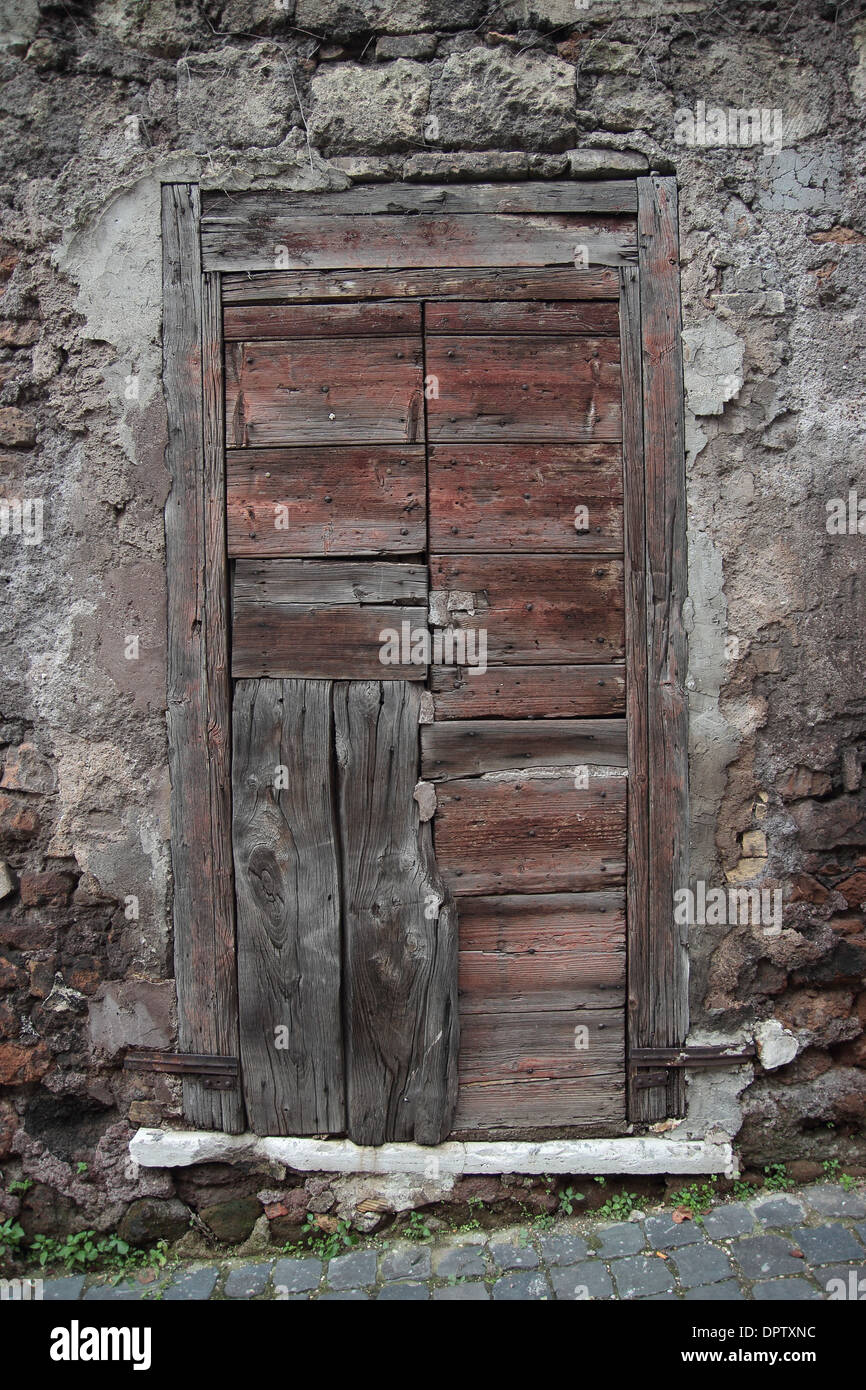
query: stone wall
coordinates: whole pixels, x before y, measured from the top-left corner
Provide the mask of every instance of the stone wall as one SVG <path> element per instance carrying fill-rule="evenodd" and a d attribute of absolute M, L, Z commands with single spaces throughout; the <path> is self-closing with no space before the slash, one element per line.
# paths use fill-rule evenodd
<path fill-rule="evenodd" d="M 561 178 L 676 171 L 680 181 L 688 431 L 694 881 L 784 890 L 783 923 L 695 926 L 691 932 L 693 1041 L 760 1040 L 756 1067 L 693 1076 L 683 1134 L 736 1133 L 746 1161 L 866 1159 L 866 935 L 866 841 L 863 535 L 828 531 L 828 502 L 864 493 L 864 135 L 866 32 L 859 5 L 648 0 L 450 0 L 159 0 L 7 1 L 0 6 L 0 278 L 0 486 L 5 617 L 0 695 L 0 1208 L 34 1230 L 118 1225 L 132 1202 L 155 1201 L 169 1225 L 177 1196 L 200 1211 L 237 1201 L 280 1218 L 317 1195 L 258 1175 L 179 1177 L 130 1165 L 126 1144 L 134 1127 L 180 1121 L 177 1083 L 120 1069 L 126 1046 L 175 1046 L 164 675 L 164 409 L 160 389 L 159 180 L 181 178 L 217 188 L 341 189 L 354 181 Z M 759 142 L 717 148 L 683 142 L 683 110 L 698 115 L 698 103 L 768 112 Z M 10 1179 L 33 1181 L 24 1197 L 8 1195 Z"/>

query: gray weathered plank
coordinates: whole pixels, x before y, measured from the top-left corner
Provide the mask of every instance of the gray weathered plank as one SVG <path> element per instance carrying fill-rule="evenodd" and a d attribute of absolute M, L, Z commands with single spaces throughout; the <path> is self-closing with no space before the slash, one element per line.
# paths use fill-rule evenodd
<path fill-rule="evenodd" d="M 429 300 L 466 299 L 505 301 L 535 299 L 555 300 L 617 299 L 619 295 L 619 271 L 604 266 L 578 270 L 570 267 L 530 269 L 496 267 L 465 270 L 446 268 L 423 270 L 360 270 L 348 273 L 321 271 L 287 271 L 226 273 L 222 278 L 224 304 L 299 303 L 308 301 L 371 300 L 394 297 L 421 298 Z"/>
<path fill-rule="evenodd" d="M 529 767 L 573 766 L 588 763 L 608 766 L 626 766 L 626 723 L 622 719 L 558 720 L 518 720 L 496 719 L 439 722 L 422 727 L 422 777 L 432 780 L 447 779 Z"/>
<path fill-rule="evenodd" d="M 687 591 L 686 510 L 684 451 L 684 409 L 676 181 L 671 177 L 639 179 L 640 284 L 648 568 L 648 681 L 649 809 L 648 862 L 650 866 L 646 971 L 632 983 L 636 998 L 631 1046 L 680 1046 L 688 1027 L 686 928 L 674 922 L 674 891 L 688 886 L 688 770 L 686 676 L 688 645 L 681 612 Z M 682 1114 L 685 1082 L 674 1068 L 668 1086 L 667 1113 Z M 655 1087 L 642 1104 L 638 1119 L 656 1119 L 661 1097 Z"/>
<path fill-rule="evenodd" d="M 635 180 L 602 180 L 598 181 L 558 181 L 479 184 L 410 185 L 362 185 L 335 192 L 315 193 L 300 191 L 222 193 L 208 190 L 202 194 L 203 224 L 206 232 L 218 227 L 238 229 L 248 222 L 277 227 L 290 216 L 340 214 L 491 213 L 558 213 L 635 214 L 637 205 Z"/>
<path fill-rule="evenodd" d="M 636 259 L 635 226 L 631 218 L 604 218 L 578 214 L 542 214 L 522 216 L 480 213 L 474 216 L 431 213 L 423 215 L 295 214 L 284 208 L 268 222 L 243 220 L 225 225 L 210 224 L 202 229 L 202 259 L 206 270 L 227 271 L 407 269 L 494 266 L 533 267 L 551 265 L 622 265 Z"/>
<path fill-rule="evenodd" d="M 351 682 L 334 688 L 334 705 L 339 784 L 344 938 L 344 993 L 348 1134 L 358 1144 L 377 1144 L 394 1139 L 438 1144 L 451 1128 L 457 1089 L 457 920 L 455 907 L 436 869 L 428 823 L 420 823 L 413 795 L 418 775 L 418 724 L 422 692 L 405 683 Z"/>
<path fill-rule="evenodd" d="M 168 421 L 166 460 L 172 485 L 165 509 L 167 584 L 167 709 L 171 787 L 174 951 L 179 1008 L 179 1047 L 186 1052 L 238 1057 L 238 1037 L 228 767 L 229 753 L 226 572 L 222 478 L 221 348 L 218 286 L 210 277 L 202 281 L 198 244 L 199 194 L 195 184 L 166 184 L 162 188 L 163 379 Z M 240 1089 L 211 1090 L 196 1078 L 183 1079 L 184 1115 L 194 1125 L 237 1132 L 245 1126 Z"/>
<path fill-rule="evenodd" d="M 327 681 L 240 681 L 236 686 L 233 719 L 233 830 L 238 906 L 238 960 L 241 1056 L 245 1099 L 253 1130 L 260 1135 L 342 1133 L 345 1125 L 341 1006 L 340 904 L 333 776 L 331 686 Z"/>
<path fill-rule="evenodd" d="M 419 564 L 368 560 L 278 559 L 261 560 L 240 559 L 235 563 L 234 597 L 236 602 L 275 604 L 313 604 L 320 606 L 354 604 L 422 603 L 428 596 L 427 567 Z"/>

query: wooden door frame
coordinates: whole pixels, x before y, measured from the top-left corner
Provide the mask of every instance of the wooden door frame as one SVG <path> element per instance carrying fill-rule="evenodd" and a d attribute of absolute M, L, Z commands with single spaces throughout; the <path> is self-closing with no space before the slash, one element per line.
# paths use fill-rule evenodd
<path fill-rule="evenodd" d="M 656 175 L 634 180 L 502 185 L 372 185 L 330 194 L 276 193 L 205 194 L 193 183 L 167 183 L 162 186 L 163 380 L 168 420 L 167 464 L 172 484 L 165 510 L 167 582 L 167 713 L 171 791 L 174 950 L 181 1054 L 194 1054 L 184 1077 L 184 1115 L 199 1127 L 240 1133 L 246 1124 L 239 1080 L 205 1075 L 207 1059 L 238 1059 L 238 1007 L 230 802 L 231 695 L 228 659 L 228 565 L 226 545 L 221 276 L 255 274 L 263 281 L 274 268 L 275 246 L 299 259 L 287 268 L 303 272 L 317 220 L 336 217 L 351 231 L 368 216 L 397 233 L 386 265 L 392 273 L 389 297 L 417 294 L 430 253 L 429 218 L 481 217 L 470 269 L 491 273 L 509 263 L 495 260 L 498 245 L 518 246 L 512 272 L 568 266 L 581 215 L 589 269 L 616 266 L 619 277 L 622 346 L 627 718 L 629 734 L 629 852 L 627 857 L 628 1119 L 642 1124 L 684 1112 L 683 1069 L 646 1064 L 650 1053 L 683 1047 L 688 1027 L 686 929 L 674 923 L 674 891 L 688 883 L 687 642 L 682 613 L 687 587 L 684 421 L 676 180 Z M 356 259 L 342 268 L 346 298 L 363 276 L 363 236 Z M 309 266 L 310 298 L 315 297 L 316 266 Z M 427 220 L 427 239 L 416 237 Z"/>

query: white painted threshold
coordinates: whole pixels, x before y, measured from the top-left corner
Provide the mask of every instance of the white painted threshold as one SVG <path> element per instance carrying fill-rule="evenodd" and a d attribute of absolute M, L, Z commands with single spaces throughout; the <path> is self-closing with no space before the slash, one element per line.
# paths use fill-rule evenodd
<path fill-rule="evenodd" d="M 292 1137 L 261 1137 L 249 1133 L 234 1135 L 213 1131 L 190 1131 L 141 1128 L 131 1139 L 129 1149 L 131 1160 L 146 1168 L 184 1167 L 203 1162 L 267 1159 L 298 1171 L 387 1174 L 415 1174 L 428 1179 L 460 1175 L 534 1174 L 605 1175 L 701 1174 L 720 1173 L 736 1177 L 737 1164 L 731 1143 L 726 1138 L 710 1136 L 703 1140 L 675 1139 L 650 1136 L 531 1142 L 490 1141 L 447 1142 L 434 1147 L 408 1143 L 387 1143 L 377 1147 L 360 1147 L 347 1140 Z"/>

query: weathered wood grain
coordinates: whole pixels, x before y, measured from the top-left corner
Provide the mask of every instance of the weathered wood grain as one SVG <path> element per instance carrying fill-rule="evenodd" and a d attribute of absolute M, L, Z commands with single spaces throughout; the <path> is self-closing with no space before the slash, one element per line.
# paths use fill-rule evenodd
<path fill-rule="evenodd" d="M 386 338 L 301 340 L 272 342 L 234 343 L 226 346 L 226 418 L 230 444 L 238 448 L 252 445 L 417 442 L 424 438 L 422 345 L 418 336 Z"/>
<path fill-rule="evenodd" d="M 383 561 L 298 559 L 240 560 L 235 564 L 234 597 L 236 603 L 275 605 L 311 604 L 318 607 L 349 604 L 405 604 L 427 600 L 428 580 L 426 565 Z"/>
<path fill-rule="evenodd" d="M 389 1140 L 440 1143 L 451 1128 L 457 1091 L 457 912 L 436 868 L 428 824 L 420 824 L 413 795 L 418 773 L 418 727 L 421 697 L 418 687 L 403 683 L 353 682 L 335 688 L 334 703 L 339 780 L 345 975 L 344 999 L 349 1137 L 359 1144 L 379 1144 Z"/>
<path fill-rule="evenodd" d="M 459 916 L 459 995 L 461 1016 L 479 1012 L 574 1010 L 587 1007 L 624 1009 L 626 972 L 624 894 L 615 893 L 478 896 L 461 898 Z"/>
<path fill-rule="evenodd" d="M 686 690 L 687 642 L 681 611 L 687 594 L 686 503 L 684 452 L 684 408 L 676 180 L 656 176 L 638 181 L 641 252 L 640 278 L 649 625 L 647 637 L 649 773 L 649 918 L 644 969 L 638 956 L 631 1046 L 681 1046 L 688 1028 L 686 928 L 674 922 L 674 891 L 688 885 L 688 742 Z M 682 1115 L 685 1097 L 684 1079 L 671 1069 L 665 1113 Z M 659 1087 L 644 1091 L 637 1119 L 659 1119 L 664 1112 Z"/>
<path fill-rule="evenodd" d="M 290 340 L 342 337 L 356 338 L 390 336 L 406 336 L 419 333 L 421 325 L 421 307 L 419 303 L 398 301 L 389 303 L 380 302 L 352 304 L 306 305 L 259 305 L 237 306 L 226 304 L 223 313 L 223 332 L 225 341 Z"/>
<path fill-rule="evenodd" d="M 313 193 L 303 191 L 257 192 L 231 192 L 205 191 L 202 196 L 203 224 L 206 230 L 217 227 L 241 228 L 249 221 L 274 227 L 299 214 L 387 214 L 440 212 L 470 214 L 482 212 L 510 213 L 581 212 L 604 214 L 635 214 L 637 203 L 635 180 L 601 180 L 597 181 L 530 181 L 513 183 L 420 185 L 357 185 L 341 191 Z"/>
<path fill-rule="evenodd" d="M 422 661 L 405 660 L 383 663 L 382 653 L 390 632 L 400 633 L 401 623 L 409 623 L 412 630 L 426 629 L 426 607 L 376 605 L 268 604 L 235 600 L 232 645 L 232 673 L 235 678 L 258 676 L 299 677 L 348 680 L 355 679 L 424 681 L 427 667 Z"/>
<path fill-rule="evenodd" d="M 568 302 L 535 300 L 526 302 L 508 302 L 451 301 L 432 303 L 425 310 L 425 332 L 430 335 L 515 334 L 572 335 L 616 335 L 618 331 L 618 308 L 614 302 L 605 300 Z"/>
<path fill-rule="evenodd" d="M 431 442 L 527 442 L 604 441 L 621 438 L 621 388 L 618 340 L 613 338 L 528 336 L 478 336 L 470 338 L 442 335 L 426 339 L 426 375 L 435 379 L 435 393 L 427 399 L 427 432 Z"/>
<path fill-rule="evenodd" d="M 249 303 L 285 303 L 315 300 L 358 300 L 403 297 L 433 300 L 450 298 L 507 300 L 540 299 L 619 299 L 619 276 L 617 270 L 603 267 L 581 270 L 566 268 L 521 269 L 510 267 L 493 267 L 468 270 L 443 268 L 428 270 L 361 270 L 349 273 L 313 271 L 289 271 L 229 273 L 222 276 L 224 304 Z"/>
<path fill-rule="evenodd" d="M 506 718 L 535 719 L 614 716 L 625 713 L 625 665 L 610 665 L 551 666 L 491 665 L 482 673 L 477 668 L 436 665 L 430 667 L 430 687 L 433 693 L 436 720 L 497 717 Z"/>
<path fill-rule="evenodd" d="M 252 1127 L 259 1134 L 343 1133 L 345 1122 L 341 997 L 340 898 L 333 776 L 331 685 L 321 681 L 266 680 L 238 682 L 234 699 L 233 832 L 237 885 L 241 1055 L 246 1103 Z"/>
<path fill-rule="evenodd" d="M 623 568 L 620 559 L 575 557 L 432 555 L 430 563 L 432 604 L 446 605 L 435 597 L 438 590 L 472 597 L 450 599 L 449 624 L 458 629 L 483 629 L 487 633 L 487 662 L 547 663 L 556 665 L 616 659 L 624 655 L 623 596 Z"/>
<path fill-rule="evenodd" d="M 531 1078 L 520 1082 L 519 1101 L 514 1081 L 462 1083 L 460 1087 L 452 1137 L 459 1139 L 476 1131 L 476 1138 L 496 1130 L 508 1132 L 530 1129 L 571 1127 L 593 1137 L 606 1132 L 622 1133 L 625 1119 L 625 1090 L 623 1076 L 623 1058 L 617 1064 L 612 1057 L 606 1069 L 595 1076 L 552 1080 Z M 520 1120 L 515 1122 L 515 1113 L 519 1107 Z"/>
<path fill-rule="evenodd" d="M 522 216 L 480 213 L 471 217 L 430 212 L 423 215 L 296 214 L 280 203 L 275 216 L 253 222 L 246 218 L 203 225 L 201 239 L 204 268 L 211 271 L 341 270 L 495 266 L 531 267 L 553 265 L 620 265 L 636 260 L 634 219 L 573 214 L 537 214 Z"/>
<path fill-rule="evenodd" d="M 422 726 L 421 736 L 423 777 L 432 781 L 522 768 L 582 765 L 627 766 L 625 720 L 498 720 L 451 721 Z"/>
<path fill-rule="evenodd" d="M 381 555 L 420 552 L 426 548 L 426 514 L 425 459 L 422 447 L 393 446 L 229 451 L 226 467 L 228 552 L 230 556 L 272 556 Z"/>
<path fill-rule="evenodd" d="M 163 378 L 168 428 L 166 459 L 172 487 L 165 506 L 167 585 L 167 714 L 171 787 L 174 956 L 179 1008 L 178 1025 L 180 1051 L 231 1057 L 238 1056 L 238 1018 L 229 799 L 229 702 L 226 646 L 227 620 L 226 571 L 222 490 L 223 453 L 218 285 L 209 277 L 202 278 L 198 245 L 199 195 L 195 184 L 167 184 L 162 187 Z M 245 1126 L 241 1089 L 211 1090 L 198 1078 L 183 1079 L 184 1115 L 194 1126 L 240 1132 Z"/>
<path fill-rule="evenodd" d="M 625 569 L 628 733 L 629 757 L 627 908 L 629 955 L 629 1034 L 632 1044 L 640 1026 L 636 1013 L 645 990 L 650 990 L 649 929 L 649 858 L 648 833 L 649 811 L 647 703 L 647 637 L 646 524 L 643 435 L 640 294 L 637 268 L 628 268 L 623 277 L 621 303 L 623 387 L 623 446 L 625 494 Z M 628 1112 L 634 1119 L 648 1112 L 660 1119 L 667 1102 L 665 1088 L 647 1100 L 645 1091 L 635 1088 L 633 1075 L 628 1084 Z"/>
<path fill-rule="evenodd" d="M 460 1076 L 462 1084 L 512 1082 L 515 1086 L 514 1113 L 519 1114 L 521 1082 L 532 1080 L 560 1080 L 615 1075 L 624 1071 L 624 1009 L 615 1007 L 598 1009 L 586 1007 L 574 1010 L 556 1010 L 538 1013 L 504 1009 L 498 1012 L 465 1014 L 461 1021 Z M 590 1031 L 586 1050 L 575 1048 L 575 1026 L 584 1026 Z M 551 1115 L 549 1124 L 568 1122 L 564 1117 Z"/>
<path fill-rule="evenodd" d="M 444 877 L 457 895 L 526 892 L 585 892 L 619 886 L 624 882 L 626 777 L 589 777 L 589 788 L 577 788 L 574 776 L 541 776 L 530 772 L 523 776 L 511 773 L 449 781 L 437 785 L 437 810 L 434 819 L 437 862 Z"/>
<path fill-rule="evenodd" d="M 430 525 L 430 548 L 435 551 L 489 551 L 508 550 L 620 553 L 623 545 L 622 456 L 617 444 L 549 445 L 430 445 L 428 453 Z"/>

